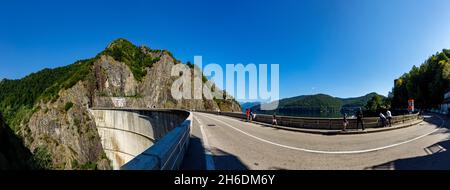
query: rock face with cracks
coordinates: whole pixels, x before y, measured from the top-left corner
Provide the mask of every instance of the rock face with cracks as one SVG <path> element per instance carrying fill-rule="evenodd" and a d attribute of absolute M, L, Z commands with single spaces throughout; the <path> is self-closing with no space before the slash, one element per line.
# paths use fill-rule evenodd
<path fill-rule="evenodd" d="M 179 76 L 171 76 L 172 66 L 179 64 L 184 64 L 174 58 L 171 53 L 165 50 L 153 50 L 144 46 L 138 47 L 124 39 L 119 39 L 114 41 L 102 52 L 92 59 L 77 62 L 70 66 L 77 68 L 85 68 L 81 71 L 71 72 L 70 82 L 55 80 L 49 88 L 42 91 L 42 95 L 37 97 L 52 97 L 37 99 L 29 113 L 26 117 L 20 118 L 20 123 L 10 127 L 16 130 L 15 134 L 19 137 L 16 143 L 26 149 L 22 160 L 32 159 L 40 168 L 49 169 L 111 169 L 111 164 L 102 148 L 101 141 L 93 118 L 88 108 L 97 107 L 160 108 L 193 109 L 199 110 L 221 111 L 241 111 L 240 105 L 233 99 L 186 99 L 178 100 L 172 97 L 171 92 L 172 85 Z M 0 154 L 0 160 L 4 167 L 13 166 L 17 168 L 24 168 L 26 164 L 12 164 L 4 160 L 12 159 Z M 53 95 L 49 95 L 52 89 L 57 89 Z M 192 94 L 200 89 L 196 89 L 192 86 Z M 193 74 L 193 67 L 188 67 Z M 8 124 L 2 121 L 4 126 Z M 45 72 L 52 72 L 52 69 Z"/>

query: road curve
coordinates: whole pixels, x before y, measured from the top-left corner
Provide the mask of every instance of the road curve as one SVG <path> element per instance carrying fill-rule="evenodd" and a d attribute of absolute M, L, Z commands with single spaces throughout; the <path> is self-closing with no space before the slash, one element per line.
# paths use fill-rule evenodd
<path fill-rule="evenodd" d="M 337 135 L 331 136 L 302 133 L 267 127 L 257 124 L 244 122 L 234 118 L 203 113 L 194 113 L 194 126 L 192 130 L 192 142 L 182 168 L 187 169 L 215 169 L 220 170 L 243 169 L 450 169 L 450 153 L 445 150 L 450 149 L 450 134 L 448 130 L 447 118 L 437 115 L 426 117 L 425 122 L 411 127 L 390 131 L 356 135 Z"/>

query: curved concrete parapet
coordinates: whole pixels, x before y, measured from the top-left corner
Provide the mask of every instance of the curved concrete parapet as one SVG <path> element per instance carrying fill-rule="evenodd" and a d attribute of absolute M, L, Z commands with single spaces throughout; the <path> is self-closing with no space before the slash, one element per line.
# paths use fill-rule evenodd
<path fill-rule="evenodd" d="M 179 142 L 179 136 L 171 134 L 174 132 L 185 135 L 188 138 L 182 143 L 187 144 L 189 139 L 191 120 L 191 116 L 190 112 L 182 110 L 160 110 L 138 109 L 121 109 L 99 108 L 93 108 L 90 111 L 95 121 L 99 135 L 101 138 L 102 145 L 107 157 L 112 161 L 112 165 L 114 169 L 119 169 L 124 165 L 134 159 L 141 160 L 140 155 L 154 147 L 159 147 L 169 145 L 174 141 Z M 131 169 L 157 169 L 155 168 L 128 168 Z M 172 150 L 161 150 L 161 152 L 168 152 Z M 150 158 L 144 162 L 150 161 L 155 158 Z M 173 154 L 180 154 L 185 152 L 177 152 Z M 184 155 L 176 155 L 181 157 Z"/>
<path fill-rule="evenodd" d="M 314 118 L 302 117 L 280 116 L 276 116 L 278 125 L 294 128 L 315 129 L 334 130 L 338 130 L 342 129 L 343 123 L 342 118 Z M 392 124 L 404 123 L 421 119 L 421 117 L 417 114 L 411 114 L 405 115 L 393 116 L 392 120 Z M 381 122 L 379 117 L 367 117 L 363 119 L 365 128 L 375 128 L 381 126 Z M 272 115 L 258 114 L 254 120 L 255 121 L 270 124 L 272 123 Z M 246 114 L 239 112 L 220 112 L 220 116 L 221 115 L 243 119 L 246 119 Z M 347 126 L 347 129 L 356 129 L 356 119 L 348 119 L 349 123 L 349 126 Z M 202 111 L 200 112 L 215 114 L 219 114 L 218 112 Z"/>
<path fill-rule="evenodd" d="M 192 120 L 190 115 L 190 118 L 177 127 L 171 131 L 164 137 L 159 141 L 151 147 L 121 167 L 121 169 L 126 170 L 171 170 L 178 169 L 182 162 L 185 153 L 188 147 L 189 143 L 190 133 Z"/>

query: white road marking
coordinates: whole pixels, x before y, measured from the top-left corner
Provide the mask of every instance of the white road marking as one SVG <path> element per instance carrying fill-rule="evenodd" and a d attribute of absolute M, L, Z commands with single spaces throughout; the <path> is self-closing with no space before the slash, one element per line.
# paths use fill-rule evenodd
<path fill-rule="evenodd" d="M 208 170 L 215 170 L 215 166 L 213 156 L 213 154 L 211 153 L 208 139 L 203 129 L 203 125 L 195 116 L 194 114 L 194 119 L 199 123 L 199 127 L 201 132 L 202 137 L 202 141 L 204 148 L 205 152 L 203 153 L 205 154 L 206 168 Z"/>
<path fill-rule="evenodd" d="M 401 142 L 381 147 L 371 149 L 343 151 L 329 151 L 315 150 L 309 149 L 290 146 L 277 143 L 258 137 L 243 131 L 232 126 L 222 121 L 209 116 L 206 113 L 204 116 L 224 124 L 229 127 L 248 136 L 263 142 L 271 144 L 276 146 L 283 147 L 289 149 L 307 152 L 313 153 L 326 154 L 352 154 L 365 153 L 377 151 L 385 149 L 394 147 L 408 143 L 422 138 L 431 134 L 439 130 L 445 124 L 445 120 L 438 116 L 437 117 L 442 120 L 442 122 L 440 126 L 436 129 L 430 132 L 412 139 Z"/>

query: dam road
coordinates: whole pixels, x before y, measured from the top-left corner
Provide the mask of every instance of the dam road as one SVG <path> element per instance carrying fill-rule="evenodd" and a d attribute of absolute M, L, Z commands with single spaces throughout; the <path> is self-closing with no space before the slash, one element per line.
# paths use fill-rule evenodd
<path fill-rule="evenodd" d="M 424 169 L 450 169 L 450 154 L 448 150 L 450 146 L 450 138 L 448 118 L 441 115 L 431 114 L 424 115 L 424 121 L 408 127 L 393 130 L 359 134 L 345 135 L 329 135 L 306 133 L 275 128 L 255 123 L 248 122 L 235 118 L 214 114 L 193 112 L 193 126 L 191 130 L 191 141 L 181 167 L 184 170 L 279 170 L 306 169 L 333 170 L 348 169 L 352 170 L 381 169 L 393 170 Z"/>

